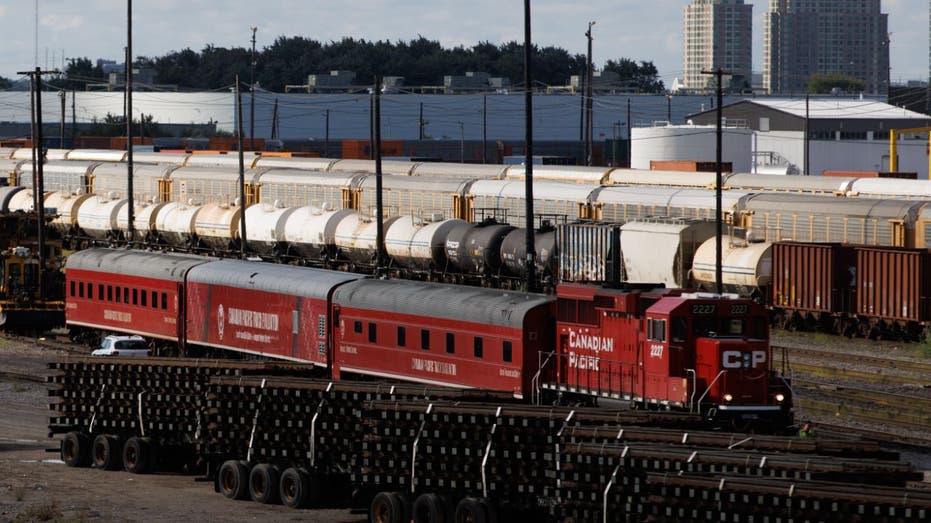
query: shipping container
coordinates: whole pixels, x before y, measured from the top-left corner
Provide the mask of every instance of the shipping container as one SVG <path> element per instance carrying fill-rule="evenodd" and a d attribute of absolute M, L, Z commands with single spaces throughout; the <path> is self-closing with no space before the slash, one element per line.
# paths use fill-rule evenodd
<path fill-rule="evenodd" d="M 917 179 L 917 172 L 899 172 L 877 171 L 866 171 L 824 170 L 821 176 L 834 177 L 876 178 L 887 178 L 910 179 L 914 180 Z"/>
<path fill-rule="evenodd" d="M 650 170 L 680 171 L 685 172 L 717 172 L 717 163 L 713 161 L 687 160 L 650 160 Z M 722 172 L 733 172 L 732 162 L 722 162 L 721 165 Z"/>

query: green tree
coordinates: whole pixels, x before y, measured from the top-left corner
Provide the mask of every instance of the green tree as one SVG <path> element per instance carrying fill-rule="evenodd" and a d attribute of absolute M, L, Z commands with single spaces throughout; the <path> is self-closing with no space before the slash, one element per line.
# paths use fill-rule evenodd
<path fill-rule="evenodd" d="M 622 58 L 617 60 L 608 60 L 605 65 L 603 70 L 606 72 L 613 72 L 618 74 L 620 86 L 635 92 L 648 93 L 662 93 L 666 91 L 663 83 L 658 77 L 658 72 L 655 66 L 652 62 L 641 61 L 639 64 L 631 59 Z"/>
<path fill-rule="evenodd" d="M 66 90 L 84 90 L 88 84 L 101 83 L 107 82 L 107 79 L 102 69 L 99 65 L 94 65 L 88 57 L 72 59 L 65 69 L 65 75 L 60 81 L 56 82 L 58 86 Z"/>
<path fill-rule="evenodd" d="M 8 89 L 13 86 L 13 81 L 5 77 L 0 76 L 0 90 L 4 90 Z"/>
<path fill-rule="evenodd" d="M 862 92 L 865 87 L 865 83 L 861 80 L 842 74 L 814 74 L 810 79 L 808 83 L 808 92 L 811 94 L 831 94 L 835 88 L 844 93 L 855 93 Z"/>

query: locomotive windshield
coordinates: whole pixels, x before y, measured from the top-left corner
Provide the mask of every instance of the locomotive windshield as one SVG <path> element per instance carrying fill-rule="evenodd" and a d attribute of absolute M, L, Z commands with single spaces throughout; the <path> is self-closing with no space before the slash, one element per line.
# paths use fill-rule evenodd
<path fill-rule="evenodd" d="M 725 337 L 730 336 L 734 337 L 761 338 L 765 338 L 767 333 L 765 319 L 757 317 L 745 318 L 740 318 L 724 317 L 720 318 L 714 317 L 707 317 L 705 318 L 697 318 L 693 320 L 692 330 L 693 334 L 699 337 L 709 336 L 712 337 Z"/>

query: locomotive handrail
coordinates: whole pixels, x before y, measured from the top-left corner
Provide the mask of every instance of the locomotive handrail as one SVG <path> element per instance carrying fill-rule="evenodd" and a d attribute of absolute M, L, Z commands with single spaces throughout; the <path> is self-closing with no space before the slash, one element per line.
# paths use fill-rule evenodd
<path fill-rule="evenodd" d="M 532 403 L 537 405 L 541 396 L 539 382 L 543 370 L 548 362 L 557 353 L 553 352 L 549 352 L 545 360 L 541 364 L 539 361 L 543 354 L 538 352 L 538 369 L 531 381 L 532 391 Z"/>
<path fill-rule="evenodd" d="M 709 392 L 711 388 L 718 380 L 721 376 L 727 372 L 726 370 L 721 370 L 708 386 L 702 395 L 699 399 L 696 406 L 697 412 L 700 412 L 700 407 L 701 403 L 704 398 Z"/>

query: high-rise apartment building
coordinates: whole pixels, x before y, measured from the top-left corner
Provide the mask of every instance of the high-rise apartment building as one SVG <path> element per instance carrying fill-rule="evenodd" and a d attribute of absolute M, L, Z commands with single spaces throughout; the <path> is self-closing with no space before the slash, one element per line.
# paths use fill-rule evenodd
<path fill-rule="evenodd" d="M 881 0 L 769 0 L 769 11 L 764 15 L 763 72 L 764 88 L 771 94 L 801 94 L 807 92 L 807 85 L 814 74 L 838 74 L 854 78 L 864 83 L 864 92 L 870 94 L 887 94 L 889 81 L 889 55 L 888 14 L 881 14 Z"/>
<path fill-rule="evenodd" d="M 752 70 L 752 5 L 745 4 L 743 0 L 692 0 L 691 4 L 684 8 L 684 74 L 683 87 L 688 90 L 702 90 L 714 88 L 714 76 L 702 74 L 702 70 L 712 70 L 720 68 L 731 74 L 730 88 L 742 89 L 750 87 Z"/>

